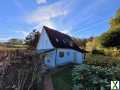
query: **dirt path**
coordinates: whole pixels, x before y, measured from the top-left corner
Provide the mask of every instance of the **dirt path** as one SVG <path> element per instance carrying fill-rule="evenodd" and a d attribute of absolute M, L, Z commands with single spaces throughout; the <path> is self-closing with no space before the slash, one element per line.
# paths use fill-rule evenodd
<path fill-rule="evenodd" d="M 52 80 L 50 75 L 45 75 L 44 82 L 44 90 L 54 90 Z"/>

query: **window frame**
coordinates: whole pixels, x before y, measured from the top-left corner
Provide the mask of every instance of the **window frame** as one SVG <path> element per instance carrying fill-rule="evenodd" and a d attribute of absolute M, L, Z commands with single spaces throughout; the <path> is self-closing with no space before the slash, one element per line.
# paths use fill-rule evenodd
<path fill-rule="evenodd" d="M 59 51 L 59 56 L 60 58 L 64 58 L 65 54 L 65 52 L 63 51 Z"/>

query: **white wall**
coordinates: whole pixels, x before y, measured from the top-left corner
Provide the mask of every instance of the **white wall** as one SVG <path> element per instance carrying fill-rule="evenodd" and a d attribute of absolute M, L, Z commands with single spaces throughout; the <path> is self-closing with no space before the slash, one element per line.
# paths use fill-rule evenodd
<path fill-rule="evenodd" d="M 84 54 L 80 52 L 70 49 L 57 49 L 57 53 L 55 49 L 54 51 L 48 53 L 48 54 L 45 58 L 44 62 L 49 68 L 53 68 L 58 66 L 67 64 L 72 63 L 81 64 L 84 60 Z M 59 52 L 64 52 L 64 57 L 60 57 Z"/>
<path fill-rule="evenodd" d="M 57 65 L 61 65 L 69 63 L 73 62 L 71 63 L 75 63 L 79 64 L 83 62 L 84 58 L 83 59 L 84 54 L 80 52 L 70 49 L 58 49 L 57 52 L 57 59 L 56 63 Z M 60 51 L 64 52 L 64 57 L 61 58 L 59 55 L 59 52 L 62 52 Z"/>
<path fill-rule="evenodd" d="M 57 51 L 53 50 L 55 51 L 52 51 L 48 53 L 46 54 L 48 54 L 45 58 L 44 63 L 50 68 L 54 68 L 55 66 L 55 52 Z"/>
<path fill-rule="evenodd" d="M 44 29 L 45 28 L 43 28 L 39 41 L 37 46 L 37 50 L 48 49 L 52 49 L 53 47 L 53 46 L 50 41 L 46 32 Z"/>
<path fill-rule="evenodd" d="M 77 51 L 75 51 L 76 53 L 76 63 L 79 64 L 83 62 L 84 60 L 84 55 L 86 54 L 82 53 L 81 53 Z"/>

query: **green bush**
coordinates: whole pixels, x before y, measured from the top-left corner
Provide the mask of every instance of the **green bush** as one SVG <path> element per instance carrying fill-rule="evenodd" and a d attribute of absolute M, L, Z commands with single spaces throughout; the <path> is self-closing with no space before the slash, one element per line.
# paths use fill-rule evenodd
<path fill-rule="evenodd" d="M 116 57 L 120 57 L 120 50 L 113 48 L 102 48 L 104 49 L 96 50 L 98 49 L 92 50 L 92 54 L 98 54 L 108 56 Z"/>
<path fill-rule="evenodd" d="M 120 50 L 118 50 L 114 48 L 106 48 L 108 49 L 104 49 L 104 53 L 106 56 L 119 57 L 120 57 Z"/>
<path fill-rule="evenodd" d="M 116 65 L 120 64 L 120 57 L 116 57 L 106 56 L 98 54 L 86 54 L 86 61 L 85 59 L 86 62 L 85 63 L 87 64 L 100 66 L 111 67 L 111 66 L 116 64 Z"/>
<path fill-rule="evenodd" d="M 104 68 L 99 66 L 89 65 L 81 64 L 83 65 L 75 65 L 72 71 L 73 72 L 72 74 L 73 86 L 73 90 L 83 90 L 83 89 L 92 87 L 97 88 L 94 90 L 101 90 L 99 89 L 104 88 L 104 90 L 110 90 L 110 81 L 113 80 L 118 80 L 119 82 L 120 78 L 120 67 L 118 67 Z"/>
<path fill-rule="evenodd" d="M 104 50 L 96 50 L 96 49 L 92 51 L 92 54 L 97 54 L 104 55 Z"/>

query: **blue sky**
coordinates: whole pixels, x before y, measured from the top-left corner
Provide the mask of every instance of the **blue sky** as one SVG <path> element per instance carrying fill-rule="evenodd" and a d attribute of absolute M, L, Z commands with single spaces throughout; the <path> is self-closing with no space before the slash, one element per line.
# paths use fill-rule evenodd
<path fill-rule="evenodd" d="M 34 29 L 41 30 L 43 25 L 45 25 L 56 29 L 62 32 L 69 34 L 69 35 L 81 38 L 86 38 L 92 36 L 97 36 L 106 31 L 109 29 L 109 21 L 111 17 L 113 17 L 120 6 L 120 0 L 1 0 L 0 7 L 0 41 L 4 41 L 9 39 L 12 38 L 17 38 L 24 39 L 26 35 Z"/>

